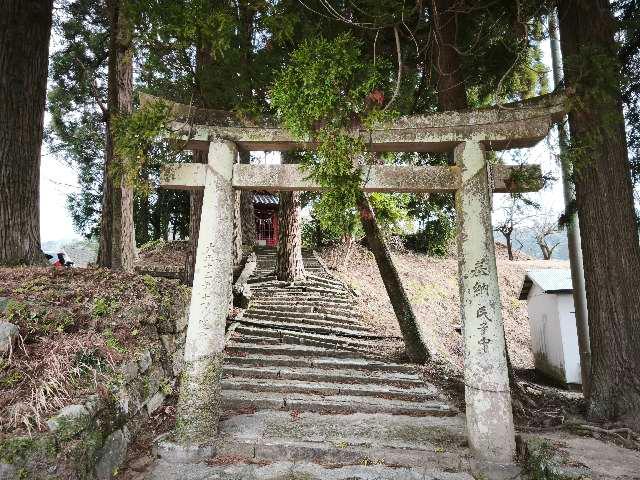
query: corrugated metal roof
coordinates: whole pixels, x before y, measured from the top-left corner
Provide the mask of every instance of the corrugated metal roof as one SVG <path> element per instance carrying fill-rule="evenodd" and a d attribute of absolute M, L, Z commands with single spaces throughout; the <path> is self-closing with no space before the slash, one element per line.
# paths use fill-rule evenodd
<path fill-rule="evenodd" d="M 279 205 L 279 196 L 266 192 L 254 192 L 253 199 L 253 204 L 268 205 Z"/>
<path fill-rule="evenodd" d="M 572 293 L 573 288 L 570 269 L 537 269 L 535 270 L 528 270 L 525 276 L 519 299 L 526 300 L 531 288 L 534 283 L 546 293 Z"/>

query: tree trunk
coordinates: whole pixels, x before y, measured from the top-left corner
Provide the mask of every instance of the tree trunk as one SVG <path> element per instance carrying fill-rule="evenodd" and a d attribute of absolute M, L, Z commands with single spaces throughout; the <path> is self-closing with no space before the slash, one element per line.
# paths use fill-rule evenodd
<path fill-rule="evenodd" d="M 185 259 L 185 265 L 184 282 L 188 285 L 192 285 L 195 268 L 196 251 L 197 251 L 203 200 L 203 191 L 192 190 L 190 194 L 189 238 L 189 247 Z M 193 163 L 207 163 L 208 159 L 207 152 L 199 151 L 193 151 Z"/>
<path fill-rule="evenodd" d="M 576 195 L 582 243 L 592 357 L 592 376 L 590 412 L 594 417 L 627 421 L 635 428 L 640 428 L 640 305 L 637 294 L 629 294 L 629 289 L 637 284 L 640 267 L 640 247 L 633 198 L 620 89 L 616 44 L 614 38 L 615 27 L 608 0 L 565 0 L 558 3 L 562 52 L 565 63 L 565 82 L 575 89 L 576 100 L 569 117 L 572 149 L 578 162 L 574 162 Z"/>
<path fill-rule="evenodd" d="M 292 282 L 304 278 L 305 274 L 301 249 L 301 235 L 300 214 L 301 210 L 300 195 L 298 192 L 280 192 L 279 217 L 279 236 L 277 250 L 276 273 L 278 280 Z"/>
<path fill-rule="evenodd" d="M 452 0 L 431 0 L 431 7 L 434 26 L 433 31 L 432 64 L 436 70 L 438 103 L 441 110 L 445 111 L 467 109 L 468 104 L 460 56 L 456 48 L 457 44 L 457 33 L 458 23 Z"/>
<path fill-rule="evenodd" d="M 52 22 L 52 0 L 9 0 L 4 2 L 0 19 L 0 264 L 44 264 L 45 260 L 40 243 L 40 165 L 48 67 L 48 51 Z"/>
<path fill-rule="evenodd" d="M 115 154 L 114 141 L 113 120 L 119 115 L 131 114 L 133 101 L 133 66 L 132 27 L 122 7 L 122 0 L 110 0 L 107 4 L 110 18 L 108 91 L 108 108 L 105 171 L 103 185 L 103 210 L 101 220 L 101 240 L 99 265 L 117 270 L 133 271 L 136 254 L 135 235 L 133 212 L 133 189 L 126 184 L 124 178 L 112 178 L 112 167 L 120 161 Z"/>
<path fill-rule="evenodd" d="M 511 233 L 507 234 L 509 235 L 505 235 L 506 241 L 507 246 L 508 258 L 512 262 L 514 258 L 513 255 L 513 250 L 512 246 Z"/>
<path fill-rule="evenodd" d="M 280 199 L 278 217 L 279 221 L 279 234 L 276 259 L 276 275 L 279 280 L 291 282 L 304 278 L 305 273 L 302 257 L 301 225 L 300 216 L 301 211 L 300 196 L 299 192 L 280 192 L 279 197 Z M 282 163 L 285 164 L 293 163 L 293 155 L 283 152 L 282 155 Z"/>
<path fill-rule="evenodd" d="M 241 191 L 235 189 L 234 194 L 234 208 L 233 231 L 233 263 L 234 267 L 238 266 L 241 264 L 243 256 L 243 251 L 242 244 L 243 246 L 242 226 L 241 203 Z"/>
<path fill-rule="evenodd" d="M 254 22 L 257 10 L 251 2 L 244 0 L 238 2 L 238 21 L 239 29 L 238 36 L 240 52 L 239 71 L 240 88 L 239 93 L 239 104 L 250 103 L 253 95 L 252 84 L 252 62 Z M 252 249 L 255 245 L 256 235 L 255 215 L 253 203 L 253 192 L 243 190 L 240 194 L 241 231 L 242 243 Z M 250 152 L 239 152 L 240 164 L 250 164 Z"/>
<path fill-rule="evenodd" d="M 138 202 L 137 215 L 135 215 L 136 223 L 135 231 L 137 238 L 137 242 L 141 245 L 148 243 L 150 239 L 149 235 L 150 213 L 150 209 L 151 209 L 148 195 L 144 193 L 139 196 Z"/>
<path fill-rule="evenodd" d="M 362 193 L 358 196 L 357 205 L 362 225 L 365 232 L 368 245 L 374 256 L 382 279 L 399 324 L 407 352 L 412 361 L 421 364 L 429 360 L 430 356 L 429 352 L 421 337 L 416 318 L 411 305 L 383 236 L 377 224 L 373 210 L 366 195 Z"/>
<path fill-rule="evenodd" d="M 241 207 L 242 243 L 252 251 L 255 245 L 256 237 L 256 227 L 255 214 L 253 202 L 253 192 L 247 191 L 241 191 Z M 240 152 L 239 155 L 241 164 L 250 164 L 250 152 Z"/>

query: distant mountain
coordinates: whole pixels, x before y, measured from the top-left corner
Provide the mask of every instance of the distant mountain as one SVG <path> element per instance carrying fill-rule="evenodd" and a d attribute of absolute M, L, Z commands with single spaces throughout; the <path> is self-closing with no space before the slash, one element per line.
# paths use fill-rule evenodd
<path fill-rule="evenodd" d="M 535 240 L 533 233 L 528 230 L 522 230 L 514 233 L 513 248 L 535 258 L 542 259 L 542 253 Z M 566 233 L 560 232 L 549 237 L 549 243 L 553 244 L 556 242 L 560 242 L 554 251 L 552 257 L 555 260 L 568 260 L 568 249 Z M 506 243 L 503 236 L 499 232 L 494 232 L 495 241 L 502 244 Z"/>
<path fill-rule="evenodd" d="M 66 260 L 74 262 L 76 267 L 85 267 L 90 263 L 95 262 L 97 257 L 98 243 L 92 240 L 80 239 L 65 240 L 49 241 L 42 242 L 42 249 L 44 252 L 54 256 L 60 252 L 64 252 Z"/>

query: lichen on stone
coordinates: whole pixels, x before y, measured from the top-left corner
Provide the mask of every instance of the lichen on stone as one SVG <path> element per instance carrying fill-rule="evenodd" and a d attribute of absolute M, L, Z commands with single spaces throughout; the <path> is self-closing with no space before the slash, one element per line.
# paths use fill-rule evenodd
<path fill-rule="evenodd" d="M 222 352 L 198 360 L 185 362 L 181 379 L 176 422 L 173 439 L 178 443 L 185 444 L 196 444 L 205 443 L 217 435 L 217 427 L 221 411 L 221 381 L 224 356 Z"/>

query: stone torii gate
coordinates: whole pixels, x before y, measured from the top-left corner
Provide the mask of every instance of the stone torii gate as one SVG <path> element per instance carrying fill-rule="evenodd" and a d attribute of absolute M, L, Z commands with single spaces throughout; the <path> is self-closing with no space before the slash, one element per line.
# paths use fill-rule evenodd
<path fill-rule="evenodd" d="M 464 342 L 464 375 L 468 442 L 479 460 L 508 465 L 514 460 L 515 440 L 491 217 L 491 192 L 536 191 L 542 186 L 539 166 L 520 167 L 488 166 L 484 151 L 532 147 L 545 137 L 552 125 L 565 116 L 564 95 L 554 94 L 523 102 L 485 109 L 405 117 L 370 131 L 357 131 L 352 134 L 361 137 L 372 151 L 414 152 L 454 152 L 455 166 L 396 166 L 378 165 L 365 168 L 362 183 L 364 192 L 454 192 L 458 219 L 459 280 Z M 232 286 L 233 189 L 283 191 L 322 190 L 319 185 L 306 178 L 296 165 L 246 165 L 236 163 L 238 149 L 249 151 L 278 151 L 314 148 L 311 143 L 295 139 L 285 130 L 267 121 L 253 123 L 227 112 L 199 109 L 171 103 L 174 129 L 185 136 L 187 149 L 208 151 L 208 164 L 176 164 L 167 166 L 162 173 L 161 187 L 177 189 L 205 189 L 185 351 L 185 359 L 173 445 L 183 460 L 194 460 L 212 453 L 211 441 L 215 438 L 220 410 L 220 387 L 226 322 Z M 158 101 L 145 96 L 143 103 Z"/>

